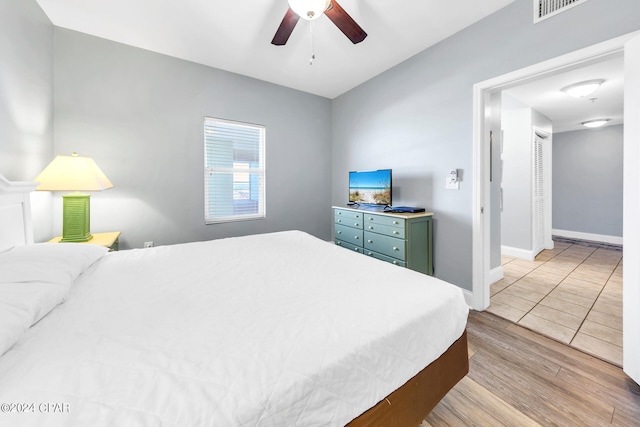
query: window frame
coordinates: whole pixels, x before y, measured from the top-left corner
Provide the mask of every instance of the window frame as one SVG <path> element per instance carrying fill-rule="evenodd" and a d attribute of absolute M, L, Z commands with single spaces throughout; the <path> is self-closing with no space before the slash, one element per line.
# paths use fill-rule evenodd
<path fill-rule="evenodd" d="M 266 127 L 262 125 L 205 116 L 203 122 L 204 176 L 204 214 L 205 224 L 211 224 L 262 219 L 266 218 Z M 215 155 L 209 152 L 207 142 L 208 128 L 216 125 L 249 129 L 259 131 L 258 148 L 256 152 L 258 159 L 258 167 L 209 167 L 207 163 L 209 156 Z M 221 174 L 235 173 L 244 175 L 249 174 L 251 182 L 251 177 L 257 178 L 257 213 L 235 213 L 223 215 L 217 215 L 212 212 L 211 197 L 215 196 L 210 188 L 210 177 L 216 173 Z M 233 206 L 235 198 L 233 188 L 236 181 L 232 181 L 231 195 Z M 248 163 L 246 162 L 238 161 L 234 157 L 233 164 Z"/>

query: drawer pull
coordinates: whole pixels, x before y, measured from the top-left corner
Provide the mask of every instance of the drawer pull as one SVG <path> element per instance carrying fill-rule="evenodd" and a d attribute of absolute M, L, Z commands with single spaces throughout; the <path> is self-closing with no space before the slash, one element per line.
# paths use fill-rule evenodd
<path fill-rule="evenodd" d="M 354 248 L 354 251 L 359 252 L 360 252 L 360 248 Z"/>
<path fill-rule="evenodd" d="M 399 225 L 399 222 L 394 220 L 393 223 L 395 225 Z"/>
<path fill-rule="evenodd" d="M 341 234 L 341 230 L 339 230 L 338 229 L 337 234 Z"/>
<path fill-rule="evenodd" d="M 359 240 L 359 236 L 355 236 L 353 237 L 357 240 Z"/>
<path fill-rule="evenodd" d="M 342 212 L 341 211 L 337 211 L 338 216 L 339 215 L 342 215 Z"/>
<path fill-rule="evenodd" d="M 375 228 L 372 226 L 368 226 L 368 229 L 372 230 Z"/>
<path fill-rule="evenodd" d="M 336 221 L 340 223 L 343 221 L 340 219 L 339 219 Z"/>
<path fill-rule="evenodd" d="M 359 223 L 354 223 L 354 226 L 359 227 L 360 226 Z"/>
<path fill-rule="evenodd" d="M 360 218 L 360 214 L 356 214 L 355 216 L 354 214 L 354 218 L 359 219 Z"/>
<path fill-rule="evenodd" d="M 336 245 L 341 246 L 342 243 L 340 241 L 336 241 Z"/>
<path fill-rule="evenodd" d="M 399 232 L 394 230 L 393 233 L 394 234 L 399 235 Z"/>
<path fill-rule="evenodd" d="M 397 247 L 393 247 L 394 252 L 395 251 L 399 251 L 399 248 Z"/>
<path fill-rule="evenodd" d="M 391 262 L 395 265 L 399 265 L 398 261 L 393 260 L 395 261 Z"/>
<path fill-rule="evenodd" d="M 372 256 L 373 256 L 373 252 L 368 252 L 367 255 Z"/>
<path fill-rule="evenodd" d="M 369 220 L 372 221 L 374 220 L 374 217 L 369 217 Z"/>
<path fill-rule="evenodd" d="M 374 242 L 370 239 L 369 238 L 368 243 L 372 243 Z"/>

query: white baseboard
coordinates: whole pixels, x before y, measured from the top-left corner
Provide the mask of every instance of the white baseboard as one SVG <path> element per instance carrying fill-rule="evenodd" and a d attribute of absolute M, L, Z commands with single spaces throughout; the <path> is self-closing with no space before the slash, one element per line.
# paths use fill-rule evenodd
<path fill-rule="evenodd" d="M 527 250 L 505 246 L 501 246 L 501 255 L 532 261 L 535 259 L 535 255 L 532 250 Z"/>
<path fill-rule="evenodd" d="M 478 310 L 475 308 L 476 302 L 474 296 L 474 295 L 471 291 L 463 289 L 463 293 L 465 300 L 465 301 L 470 308 Z"/>
<path fill-rule="evenodd" d="M 504 278 L 504 270 L 502 266 L 500 266 L 490 270 L 489 275 L 489 284 L 492 284 Z"/>
<path fill-rule="evenodd" d="M 571 231 L 564 230 L 553 229 L 552 234 L 556 236 L 574 239 L 584 240 L 619 245 L 623 245 L 623 237 L 604 235 Z"/>

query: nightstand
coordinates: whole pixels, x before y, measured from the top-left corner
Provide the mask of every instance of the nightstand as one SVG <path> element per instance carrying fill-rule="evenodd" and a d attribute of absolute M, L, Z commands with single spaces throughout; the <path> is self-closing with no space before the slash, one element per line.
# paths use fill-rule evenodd
<path fill-rule="evenodd" d="M 86 242 L 79 242 L 79 243 L 100 245 L 109 248 L 110 251 L 118 251 L 119 247 L 119 238 L 122 232 L 116 231 L 118 232 L 93 233 L 93 238 Z M 59 243 L 63 236 L 58 236 L 48 241 L 51 243 Z"/>

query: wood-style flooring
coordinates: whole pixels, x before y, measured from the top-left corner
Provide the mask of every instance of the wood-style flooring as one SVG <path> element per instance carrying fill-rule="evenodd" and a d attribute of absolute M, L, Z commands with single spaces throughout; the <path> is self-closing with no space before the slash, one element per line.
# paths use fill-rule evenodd
<path fill-rule="evenodd" d="M 640 426 L 640 387 L 628 377 L 618 367 L 489 313 L 472 311 L 469 316 L 468 333 L 470 364 L 470 373 L 456 385 L 422 423 L 420 427 L 456 426 Z"/>

